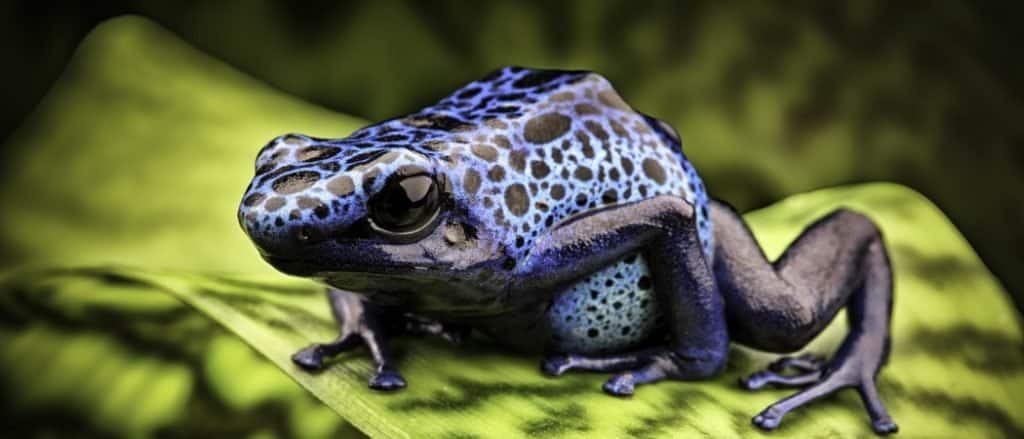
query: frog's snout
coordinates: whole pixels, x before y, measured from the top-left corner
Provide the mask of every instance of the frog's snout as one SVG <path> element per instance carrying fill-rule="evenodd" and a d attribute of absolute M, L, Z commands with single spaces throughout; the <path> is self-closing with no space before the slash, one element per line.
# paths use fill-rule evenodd
<path fill-rule="evenodd" d="M 311 246 L 347 234 L 354 228 L 351 219 L 358 214 L 348 215 L 358 209 L 327 191 L 303 191 L 292 194 L 282 194 L 271 189 L 269 191 L 253 189 L 243 198 L 238 211 L 238 219 L 241 227 L 263 254 L 287 258 L 301 255 Z M 304 178 L 302 173 L 311 171 L 300 171 L 282 177 L 286 182 Z"/>
<path fill-rule="evenodd" d="M 287 257 L 301 251 L 305 247 L 328 239 L 361 214 L 363 201 L 351 177 L 341 170 L 337 157 L 341 150 L 339 146 L 319 138 L 293 133 L 275 137 L 259 150 L 255 165 L 255 175 L 239 206 L 237 215 L 240 225 L 262 253 Z"/>
<path fill-rule="evenodd" d="M 262 254 L 287 259 L 298 258 L 311 246 L 333 238 L 335 234 L 330 228 L 320 224 L 299 222 L 292 224 L 285 224 L 279 227 L 265 228 L 249 226 L 243 223 L 243 227 L 250 238 Z"/>

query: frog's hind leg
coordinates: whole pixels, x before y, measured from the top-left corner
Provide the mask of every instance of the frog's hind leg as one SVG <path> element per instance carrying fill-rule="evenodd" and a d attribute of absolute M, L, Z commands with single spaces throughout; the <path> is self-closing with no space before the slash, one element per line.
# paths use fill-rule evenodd
<path fill-rule="evenodd" d="M 593 273 L 630 254 L 640 252 L 649 265 L 657 298 L 666 315 L 673 317 L 666 320 L 667 340 L 648 349 L 608 355 L 578 352 L 547 358 L 541 366 L 545 372 L 555 376 L 570 370 L 617 372 L 604 386 L 605 391 L 618 397 L 632 394 L 635 386 L 667 379 L 682 380 L 704 379 L 719 372 L 727 359 L 729 341 L 723 299 L 716 289 L 711 266 L 706 260 L 699 237 L 694 207 L 679 196 L 659 196 L 642 201 L 607 207 L 561 224 L 538 239 L 528 259 L 520 265 L 518 278 L 525 279 L 525 284 L 514 286 L 513 291 L 543 290 L 579 278 L 580 273 Z"/>
<path fill-rule="evenodd" d="M 788 352 L 800 349 L 825 328 L 844 305 L 847 309 L 850 331 L 833 357 L 826 361 L 816 361 L 808 357 L 783 359 L 768 370 L 755 373 L 740 382 L 748 389 L 757 389 L 769 384 L 785 387 L 805 387 L 799 392 L 772 405 L 753 418 L 754 424 L 766 429 L 775 429 L 785 414 L 814 400 L 845 388 L 856 388 L 864 401 L 875 431 L 880 434 L 894 433 L 897 428 L 878 396 L 875 379 L 888 354 L 892 296 L 892 276 L 889 261 L 880 232 L 867 217 L 845 209 L 837 210 L 809 226 L 774 263 L 769 262 L 739 215 L 727 205 L 714 202 L 711 211 L 716 243 L 714 270 L 719 289 L 725 299 L 731 337 L 738 342 L 759 349 L 775 352 Z M 796 369 L 797 375 L 782 375 L 782 369 Z"/>

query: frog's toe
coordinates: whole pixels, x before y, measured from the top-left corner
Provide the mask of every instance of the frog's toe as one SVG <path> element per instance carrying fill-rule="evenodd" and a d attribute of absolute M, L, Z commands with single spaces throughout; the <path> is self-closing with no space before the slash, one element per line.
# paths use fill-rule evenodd
<path fill-rule="evenodd" d="M 292 362 L 303 369 L 309 371 L 318 371 L 324 368 L 324 358 L 336 355 L 357 345 L 360 340 L 359 336 L 355 334 L 348 334 L 328 343 L 318 343 L 312 344 L 292 355 Z"/>
<path fill-rule="evenodd" d="M 318 344 L 313 344 L 293 354 L 291 358 L 292 362 L 303 369 L 309 371 L 317 371 L 323 369 L 323 359 L 320 347 Z"/>
<path fill-rule="evenodd" d="M 550 376 L 559 376 L 571 369 L 572 365 L 571 357 L 568 355 L 556 355 L 545 358 L 541 364 L 541 368 L 544 373 Z"/>
<path fill-rule="evenodd" d="M 873 430 L 880 435 L 885 435 L 894 433 L 898 432 L 898 426 L 890 417 L 885 417 L 885 418 L 873 420 L 872 423 Z"/>
<path fill-rule="evenodd" d="M 768 366 L 768 369 L 773 372 L 780 373 L 784 372 L 788 369 L 792 369 L 801 372 L 814 372 L 819 370 L 825 362 L 824 357 L 819 356 L 809 353 L 798 356 L 784 356 L 777 359 Z"/>
<path fill-rule="evenodd" d="M 634 393 L 636 381 L 634 376 L 630 373 L 625 373 L 614 376 L 604 383 L 603 388 L 606 393 L 615 396 L 630 396 Z"/>
<path fill-rule="evenodd" d="M 752 423 L 758 427 L 767 430 L 774 430 L 780 425 L 781 419 L 783 414 L 778 412 L 774 407 L 770 407 L 752 418 Z"/>
<path fill-rule="evenodd" d="M 398 390 L 406 387 L 406 382 L 402 376 L 397 371 L 391 370 L 381 370 L 372 377 L 369 382 L 370 389 L 388 391 Z"/>
<path fill-rule="evenodd" d="M 757 390 L 769 385 L 773 385 L 777 387 L 800 387 L 815 383 L 820 380 L 821 373 L 816 371 L 808 373 L 791 376 L 787 376 L 768 370 L 762 370 L 745 377 L 740 378 L 740 386 L 747 390 Z"/>
<path fill-rule="evenodd" d="M 796 357 L 786 356 L 781 357 L 769 364 L 767 368 L 753 373 L 745 377 L 741 377 L 739 381 L 740 386 L 747 390 L 757 390 L 769 385 L 776 387 L 803 387 L 820 381 L 822 377 L 822 368 L 826 362 L 823 358 L 812 354 L 804 354 Z M 798 373 L 790 375 L 782 374 L 790 370 Z"/>

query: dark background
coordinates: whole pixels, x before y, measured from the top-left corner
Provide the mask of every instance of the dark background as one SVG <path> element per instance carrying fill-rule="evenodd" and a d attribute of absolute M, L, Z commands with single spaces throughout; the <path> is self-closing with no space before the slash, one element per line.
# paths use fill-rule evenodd
<path fill-rule="evenodd" d="M 60 74 L 79 42 L 99 21 L 129 12 L 149 17 L 206 52 L 279 89 L 334 110 L 373 120 L 396 116 L 429 103 L 458 86 L 503 64 L 589 69 L 609 77 L 629 103 L 674 124 L 712 192 L 746 210 L 763 206 L 789 194 L 834 185 L 880 180 L 899 182 L 919 190 L 946 211 L 1021 306 L 1024 301 L 1024 230 L 1024 72 L 1020 2 L 790 2 L 766 5 L 707 2 L 492 2 L 210 2 L 118 1 L 71 4 L 56 2 L 5 2 L 0 25 L 4 105 L 0 109 L 0 137 L 8 138 Z M 19 146 L 6 143 L 0 160 Z"/>

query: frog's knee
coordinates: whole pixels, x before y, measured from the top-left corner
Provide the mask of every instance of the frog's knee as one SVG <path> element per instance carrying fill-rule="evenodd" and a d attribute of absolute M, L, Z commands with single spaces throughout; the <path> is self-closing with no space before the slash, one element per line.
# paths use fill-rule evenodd
<path fill-rule="evenodd" d="M 881 237 L 881 232 L 876 223 L 863 213 L 849 208 L 842 207 L 837 209 L 830 214 L 831 219 L 843 227 L 852 229 L 856 231 L 858 235 L 872 237 Z"/>
<path fill-rule="evenodd" d="M 819 316 L 815 314 L 813 307 L 803 303 L 795 295 L 780 298 L 780 303 L 769 312 L 756 314 L 745 319 L 743 324 L 734 325 L 732 332 L 733 337 L 754 348 L 771 352 L 782 353 L 798 351 L 808 344 L 820 331 L 826 322 Z"/>
<path fill-rule="evenodd" d="M 698 380 L 712 377 L 718 374 L 725 367 L 728 350 L 715 351 L 711 350 L 702 349 L 700 350 L 691 350 L 676 352 L 669 352 L 664 359 L 659 358 L 654 361 L 667 361 L 664 367 L 672 372 L 667 375 L 688 380 Z"/>

